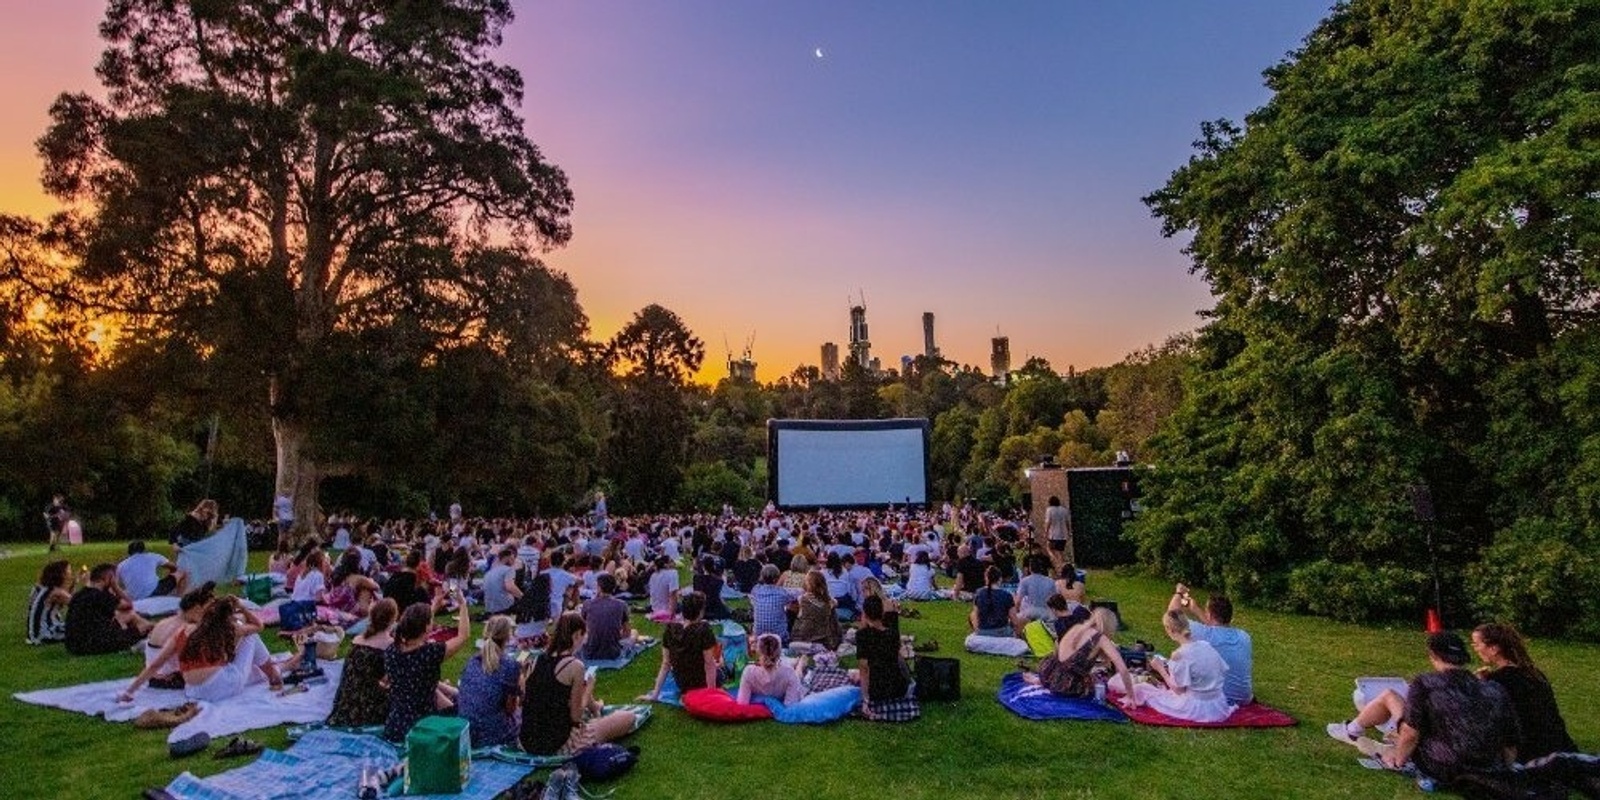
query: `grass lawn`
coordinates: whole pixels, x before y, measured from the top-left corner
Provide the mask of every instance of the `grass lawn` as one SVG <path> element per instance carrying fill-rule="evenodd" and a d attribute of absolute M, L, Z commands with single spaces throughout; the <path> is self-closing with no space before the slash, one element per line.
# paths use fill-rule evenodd
<path fill-rule="evenodd" d="M 1196 731 L 1098 723 L 1029 722 L 1004 711 L 993 698 L 1001 677 L 1014 668 L 1012 659 L 961 653 L 963 698 L 959 703 L 925 705 L 921 721 L 900 726 L 850 720 L 821 728 L 763 723 L 726 727 L 700 723 L 665 705 L 632 742 L 643 748 L 640 766 L 614 786 L 618 800 L 629 798 L 995 798 L 1374 798 L 1422 796 L 1409 781 L 1356 766 L 1354 750 L 1326 738 L 1323 723 L 1351 716 L 1352 678 L 1362 675 L 1411 675 L 1426 668 L 1420 630 L 1363 627 L 1245 608 L 1236 617 L 1255 639 L 1257 696 L 1293 715 L 1301 724 L 1291 729 Z M 166 756 L 165 731 L 143 731 L 71 713 L 29 706 L 10 698 L 16 692 L 133 675 L 141 663 L 134 654 L 71 658 L 59 646 L 31 647 L 24 643 L 25 599 L 46 556 L 41 545 L 10 545 L 0 563 L 0 725 L 6 744 L 0 751 L 0 796 L 25 798 L 133 798 L 145 787 L 164 785 L 183 769 L 203 776 L 237 764 L 199 756 L 175 762 Z M 1600 647 L 1539 640 L 1532 653 L 1552 680 L 1573 736 L 1588 752 L 1600 749 L 1600 683 L 1592 678 Z M 1088 582 L 1092 597 L 1115 599 L 1132 628 L 1118 638 L 1160 640 L 1159 618 L 1171 587 L 1151 579 L 1095 571 Z M 942 656 L 958 652 L 965 630 L 965 605 L 923 602 L 923 619 L 901 621 L 904 632 L 940 641 Z M 648 689 L 658 664 L 655 650 L 623 671 L 601 673 L 599 696 L 609 701 L 630 699 Z M 116 560 L 125 550 L 120 543 L 69 548 L 74 565 Z M 250 733 L 270 747 L 287 746 L 283 728 Z M 467 652 L 445 667 L 450 678 L 459 673 Z"/>

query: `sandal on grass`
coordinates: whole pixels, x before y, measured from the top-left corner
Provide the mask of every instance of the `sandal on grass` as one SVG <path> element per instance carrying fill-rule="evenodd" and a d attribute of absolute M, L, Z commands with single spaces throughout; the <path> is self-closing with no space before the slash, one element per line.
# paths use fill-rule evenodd
<path fill-rule="evenodd" d="M 931 639 L 926 642 L 919 644 L 914 644 L 912 648 L 913 652 L 922 653 L 938 652 L 939 648 L 939 642 L 935 639 Z"/>
<path fill-rule="evenodd" d="M 257 755 L 264 749 L 262 744 L 243 737 L 233 737 L 226 745 L 214 754 L 214 758 L 223 759 L 241 756 Z"/>
<path fill-rule="evenodd" d="M 206 732 L 200 732 L 191 736 L 169 743 L 169 754 L 175 758 L 187 756 L 203 751 L 210 745 L 211 738 Z"/>

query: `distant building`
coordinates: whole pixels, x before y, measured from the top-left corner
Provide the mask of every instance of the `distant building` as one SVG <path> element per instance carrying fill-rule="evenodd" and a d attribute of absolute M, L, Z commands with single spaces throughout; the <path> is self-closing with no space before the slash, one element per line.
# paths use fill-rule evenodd
<path fill-rule="evenodd" d="M 914 358 L 909 355 L 902 355 L 900 362 L 902 375 L 908 375 L 911 373 L 914 363 Z"/>
<path fill-rule="evenodd" d="M 941 358 L 939 350 L 935 343 L 934 322 L 935 318 L 933 312 L 923 312 L 922 321 L 924 341 L 924 354 L 929 360 L 937 362 Z"/>
<path fill-rule="evenodd" d="M 832 342 L 827 342 L 821 345 L 821 371 L 823 379 L 833 381 L 841 380 L 841 369 L 838 345 Z"/>
<path fill-rule="evenodd" d="M 729 379 L 735 382 L 754 383 L 756 374 L 756 363 L 751 359 L 751 355 L 747 352 L 738 358 L 730 357 L 727 363 Z"/>
<path fill-rule="evenodd" d="M 993 378 L 997 381 L 1003 383 L 1007 380 L 1010 370 L 1011 361 L 1009 345 L 1009 338 L 1005 336 L 998 336 L 991 339 L 991 367 Z"/>
<path fill-rule="evenodd" d="M 863 367 L 870 365 L 872 361 L 870 353 L 871 346 L 866 319 L 866 311 L 864 303 L 850 307 L 850 336 L 849 343 L 850 355 Z"/>

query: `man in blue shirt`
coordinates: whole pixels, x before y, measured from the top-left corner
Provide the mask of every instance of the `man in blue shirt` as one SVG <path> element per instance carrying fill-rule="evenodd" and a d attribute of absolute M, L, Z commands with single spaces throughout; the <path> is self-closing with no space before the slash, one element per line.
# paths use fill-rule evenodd
<path fill-rule="evenodd" d="M 1188 587 L 1179 582 L 1169 603 L 1168 610 L 1182 612 L 1192 618 L 1190 630 L 1193 639 L 1209 642 L 1229 667 L 1224 682 L 1224 694 L 1229 702 L 1241 706 L 1253 702 L 1253 652 L 1251 638 L 1247 632 L 1232 626 L 1233 608 L 1230 600 L 1224 594 L 1213 594 L 1203 609 L 1192 603 Z"/>

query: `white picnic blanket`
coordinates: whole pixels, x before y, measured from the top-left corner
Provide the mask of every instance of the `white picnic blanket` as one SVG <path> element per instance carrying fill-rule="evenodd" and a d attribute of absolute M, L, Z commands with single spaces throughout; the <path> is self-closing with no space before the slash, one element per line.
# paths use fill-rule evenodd
<path fill-rule="evenodd" d="M 144 598 L 133 602 L 134 611 L 143 617 L 150 618 L 165 616 L 179 612 L 181 597 L 165 595 Z M 239 602 L 243 607 L 253 611 L 261 611 L 261 606 L 245 598 L 240 598 Z"/>
<path fill-rule="evenodd" d="M 343 661 L 318 661 L 328 679 L 326 683 L 310 687 L 306 692 L 281 696 L 269 690 L 265 683 L 253 684 L 224 702 L 199 701 L 201 711 L 195 718 L 173 729 L 167 740 L 173 742 L 203 731 L 214 738 L 285 724 L 321 722 L 331 711 L 343 665 Z M 15 694 L 15 699 L 27 703 L 102 717 L 112 722 L 130 722 L 147 709 L 173 708 L 187 701 L 183 691 L 142 688 L 130 704 L 119 703 L 116 696 L 130 684 L 131 677 L 114 680 Z"/>

